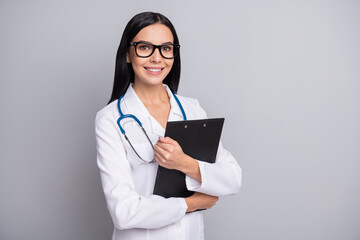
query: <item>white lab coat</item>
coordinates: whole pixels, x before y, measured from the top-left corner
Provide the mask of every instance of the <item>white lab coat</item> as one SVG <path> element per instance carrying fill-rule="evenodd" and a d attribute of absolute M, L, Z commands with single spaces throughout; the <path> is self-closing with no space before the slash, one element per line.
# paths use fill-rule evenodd
<path fill-rule="evenodd" d="M 184 198 L 165 198 L 152 194 L 158 166 L 158 163 L 143 163 L 135 154 L 121 133 L 117 123 L 119 116 L 117 101 L 113 101 L 97 113 L 95 123 L 97 150 L 97 163 L 100 170 L 100 175 L 108 209 L 114 224 L 114 229 L 112 240 L 199 240 L 204 239 L 203 219 L 201 211 L 186 214 L 187 206 Z M 231 154 L 223 148 L 220 142 L 215 164 L 199 161 L 200 170 L 202 179 L 201 183 L 196 180 L 186 176 L 186 183 L 189 190 L 200 192 L 215 196 L 222 196 L 238 193 L 241 183 L 241 170 L 238 164 Z M 159 136 L 164 136 L 165 130 L 149 113 L 130 85 L 121 102 L 121 109 L 124 114 L 130 113 L 135 115 L 142 123 L 153 144 L 157 142 Z M 125 127 L 126 132 L 137 152 L 142 156 L 152 157 L 153 152 L 148 141 L 133 120 L 126 118 L 120 124 Z M 189 120 L 207 118 L 206 113 L 195 99 L 178 96 L 180 101 Z M 182 114 L 169 88 L 164 84 L 170 98 L 171 108 L 168 121 L 184 120 Z"/>

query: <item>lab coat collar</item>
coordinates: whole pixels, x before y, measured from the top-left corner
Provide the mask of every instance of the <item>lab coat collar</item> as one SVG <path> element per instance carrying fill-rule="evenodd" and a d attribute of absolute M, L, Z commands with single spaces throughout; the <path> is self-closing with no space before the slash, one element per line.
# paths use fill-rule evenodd
<path fill-rule="evenodd" d="M 143 122 L 143 127 L 147 130 L 148 123 L 150 124 L 150 128 L 153 133 L 159 136 L 164 136 L 165 130 L 150 114 L 140 99 L 135 92 L 133 88 L 131 83 L 128 88 L 123 98 L 127 111 L 123 114 L 132 114 L 136 116 L 139 120 Z M 181 111 L 169 87 L 165 84 L 162 84 L 167 92 L 170 99 L 170 103 L 171 107 L 168 119 L 168 121 L 179 121 L 183 120 L 183 116 Z"/>
<path fill-rule="evenodd" d="M 167 92 L 170 99 L 171 108 L 168 121 L 177 121 L 184 120 L 183 117 L 183 115 L 179 106 L 177 102 L 174 97 L 172 92 L 168 86 L 164 84 L 164 86 Z"/>
<path fill-rule="evenodd" d="M 132 86 L 133 84 L 131 83 L 128 88 L 123 98 L 124 103 L 127 111 L 124 112 L 124 114 L 130 114 L 134 115 L 141 121 L 145 120 L 144 119 L 149 117 L 150 115 L 143 103 L 142 103 L 140 99 L 135 92 Z"/>

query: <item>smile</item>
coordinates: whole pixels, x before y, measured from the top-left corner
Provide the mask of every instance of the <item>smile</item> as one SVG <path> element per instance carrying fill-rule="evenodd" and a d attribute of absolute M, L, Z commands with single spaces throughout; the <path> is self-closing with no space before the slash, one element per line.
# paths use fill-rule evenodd
<path fill-rule="evenodd" d="M 145 67 L 146 71 L 152 74 L 158 74 L 162 73 L 162 72 L 164 68 L 149 68 Z"/>

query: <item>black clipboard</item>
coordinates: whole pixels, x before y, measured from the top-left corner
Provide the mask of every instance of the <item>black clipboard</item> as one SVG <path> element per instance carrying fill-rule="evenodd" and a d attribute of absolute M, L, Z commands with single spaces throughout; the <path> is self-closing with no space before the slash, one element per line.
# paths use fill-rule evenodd
<path fill-rule="evenodd" d="M 168 122 L 167 125 L 165 135 L 177 141 L 182 148 L 183 152 L 195 159 L 211 163 L 215 162 L 221 134 L 225 118 L 214 118 L 212 119 L 206 119 Z M 153 194 L 167 198 L 172 197 L 186 197 L 191 196 L 194 192 L 186 190 L 185 174 L 177 170 L 167 169 L 160 166 L 158 168 Z"/>

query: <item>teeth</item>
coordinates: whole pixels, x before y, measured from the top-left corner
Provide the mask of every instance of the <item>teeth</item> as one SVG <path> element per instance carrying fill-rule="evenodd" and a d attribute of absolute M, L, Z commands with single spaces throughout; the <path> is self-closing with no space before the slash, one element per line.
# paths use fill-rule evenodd
<path fill-rule="evenodd" d="M 148 68 L 146 69 L 152 72 L 159 72 L 162 70 L 160 69 Z"/>

